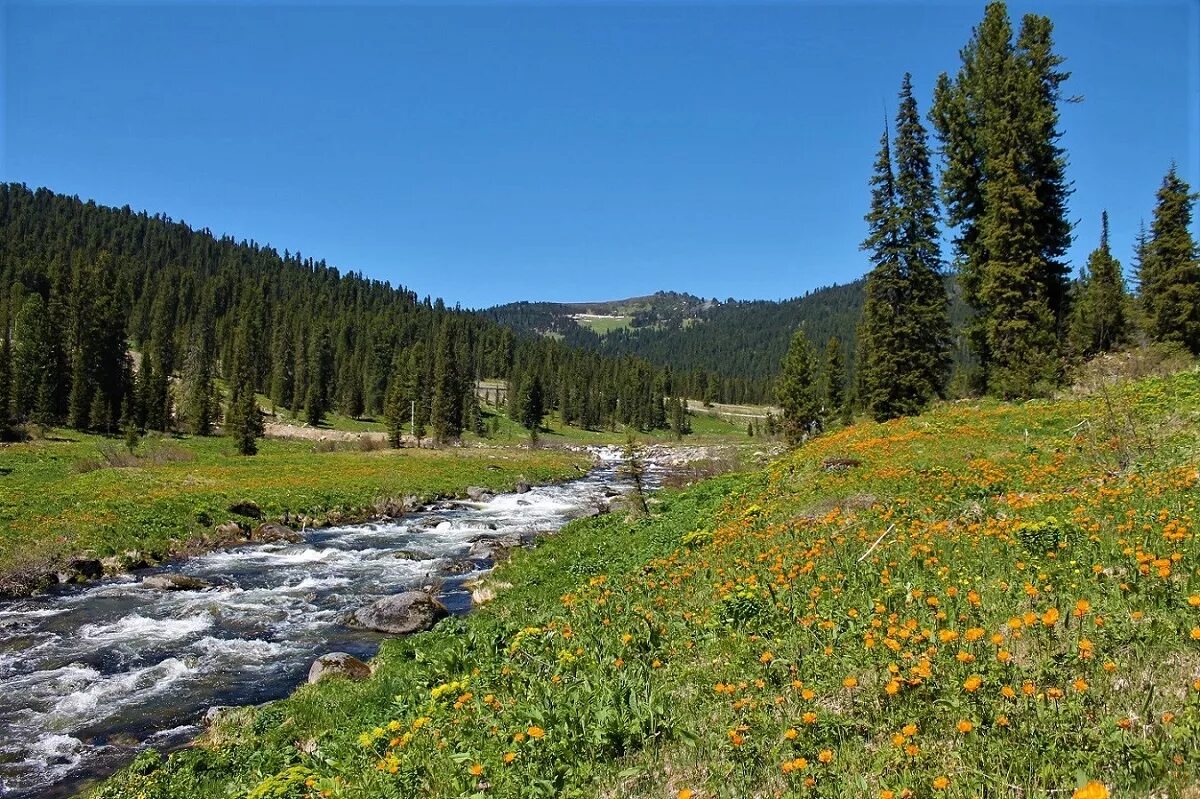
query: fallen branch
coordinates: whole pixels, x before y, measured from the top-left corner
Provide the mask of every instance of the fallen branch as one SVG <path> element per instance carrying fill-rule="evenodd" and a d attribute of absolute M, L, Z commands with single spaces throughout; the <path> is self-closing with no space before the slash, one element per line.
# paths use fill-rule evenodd
<path fill-rule="evenodd" d="M 885 530 L 863 554 L 855 561 L 860 563 L 868 557 L 888 534 L 893 531 L 895 527 L 895 523 L 893 523 Z"/>

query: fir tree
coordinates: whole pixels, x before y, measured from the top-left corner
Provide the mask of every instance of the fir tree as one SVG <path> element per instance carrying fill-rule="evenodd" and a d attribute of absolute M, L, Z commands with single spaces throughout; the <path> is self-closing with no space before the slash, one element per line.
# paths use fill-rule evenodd
<path fill-rule="evenodd" d="M 307 370 L 307 388 L 305 396 L 305 413 L 307 423 L 313 427 L 320 427 L 329 408 L 328 404 L 332 379 L 333 361 L 330 338 L 326 330 L 312 338 Z"/>
<path fill-rule="evenodd" d="M 411 406 L 405 395 L 405 375 L 403 370 L 394 369 L 386 397 L 384 411 L 384 418 L 389 444 L 394 448 L 399 448 L 402 444 L 403 433 L 404 429 L 411 419 Z M 403 361 L 401 356 L 397 361 Z"/>
<path fill-rule="evenodd" d="M 1059 70 L 1063 60 L 1052 49 L 1050 20 L 1026 14 L 1015 46 L 1005 3 L 993 2 L 987 6 L 983 20 L 961 52 L 962 65 L 954 81 L 944 74 L 938 80 L 931 116 L 943 147 L 942 191 L 950 224 L 957 229 L 955 244 L 960 279 L 966 299 L 976 312 L 969 331 L 988 389 L 1005 396 L 1027 396 L 1044 391 L 1058 379 L 1058 353 L 1067 313 L 1068 270 L 1062 259 L 1070 242 L 1070 226 L 1066 217 L 1066 200 L 1070 192 L 1064 151 L 1058 146 L 1061 86 L 1069 74 Z"/>
<path fill-rule="evenodd" d="M 461 432 L 461 389 L 459 383 L 459 373 L 455 353 L 453 330 L 448 320 L 439 330 L 435 357 L 430 420 L 434 436 L 439 443 L 444 443 L 459 436 Z"/>
<path fill-rule="evenodd" d="M 12 402 L 12 353 L 11 344 L 6 323 L 0 333 L 0 438 L 7 438 L 10 432 L 12 416 L 11 412 Z"/>
<path fill-rule="evenodd" d="M 825 407 L 827 414 L 842 417 L 846 401 L 845 392 L 845 368 L 841 343 L 837 338 L 833 337 L 828 340 L 826 347 L 824 369 Z"/>
<path fill-rule="evenodd" d="M 26 298 L 16 316 L 13 328 L 12 361 L 12 404 L 15 418 L 20 421 L 30 420 L 40 424 L 51 424 L 56 416 L 52 393 L 58 366 L 53 357 L 56 347 L 46 304 L 40 295 L 34 294 Z"/>
<path fill-rule="evenodd" d="M 1128 342 L 1127 299 L 1121 265 L 1110 253 L 1108 217 L 1106 211 L 1102 215 L 1102 233 L 1099 247 L 1091 253 L 1078 285 L 1077 298 L 1073 305 L 1069 341 L 1071 352 L 1079 358 L 1089 358 L 1099 353 L 1110 351 Z"/>
<path fill-rule="evenodd" d="M 531 438 L 535 439 L 540 429 L 545 412 L 544 396 L 541 380 L 536 374 L 528 374 L 523 381 L 519 393 L 519 423 L 530 432 Z"/>
<path fill-rule="evenodd" d="M 1158 192 L 1150 234 L 1141 259 L 1139 277 L 1141 297 L 1150 337 L 1157 341 L 1181 344 L 1195 354 L 1200 354 L 1200 262 L 1197 258 L 1197 247 L 1189 229 L 1192 221 L 1192 205 L 1197 196 L 1191 192 L 1188 184 L 1178 176 L 1173 163 Z"/>
<path fill-rule="evenodd" d="M 813 348 L 802 328 L 794 334 L 786 357 L 783 363 L 777 389 L 778 401 L 783 411 L 783 429 L 788 443 L 794 445 L 800 443 L 806 435 L 813 431 L 819 422 L 820 412 L 820 403 L 817 391 Z"/>
<path fill-rule="evenodd" d="M 263 418 L 257 402 L 254 372 L 254 343 L 255 337 L 250 316 L 245 316 L 236 336 L 233 351 L 233 365 L 230 383 L 231 392 L 229 409 L 226 415 L 228 432 L 234 440 L 238 453 L 245 456 L 255 455 L 257 451 L 257 439 L 263 435 Z"/>
<path fill-rule="evenodd" d="M 183 414 L 192 435 L 205 436 L 211 435 L 219 409 L 214 380 L 215 370 L 212 360 L 214 332 L 211 326 L 211 317 L 205 315 L 198 323 L 194 332 L 185 363 L 182 385 L 183 395 Z"/>

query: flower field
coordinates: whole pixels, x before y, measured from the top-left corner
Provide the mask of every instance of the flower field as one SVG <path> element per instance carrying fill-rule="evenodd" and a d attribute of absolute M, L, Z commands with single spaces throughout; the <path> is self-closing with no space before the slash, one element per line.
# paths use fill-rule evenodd
<path fill-rule="evenodd" d="M 760 472 L 714 479 L 662 497 L 650 518 L 631 525 L 614 516 L 578 522 L 502 567 L 495 579 L 515 584 L 478 612 L 416 637 L 386 642 L 371 681 L 321 683 L 213 729 L 202 746 L 163 758 L 148 752 L 94 796 L 401 797 L 419 796 L 590 797 L 1098 797 L 1197 796 L 1200 762 L 1200 371 L 1114 387 L 1099 395 L 1016 406 L 990 402 L 946 404 L 918 418 L 855 426 L 819 437 Z"/>

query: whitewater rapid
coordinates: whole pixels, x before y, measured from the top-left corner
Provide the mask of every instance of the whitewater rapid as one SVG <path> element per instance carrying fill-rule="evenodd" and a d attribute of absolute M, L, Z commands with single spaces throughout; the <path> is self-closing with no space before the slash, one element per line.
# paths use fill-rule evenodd
<path fill-rule="evenodd" d="M 629 490 L 618 473 L 619 451 L 597 448 L 598 466 L 582 478 L 560 485 L 536 487 L 524 494 L 503 494 L 483 502 L 449 502 L 386 522 L 303 531 L 303 542 L 228 549 L 80 587 L 60 589 L 26 599 L 0 603 L 0 797 L 68 796 L 88 780 L 111 773 L 145 747 L 173 748 L 196 736 L 203 713 L 212 706 L 258 703 L 284 696 L 303 680 L 313 658 L 330 651 L 345 651 L 365 659 L 373 655 L 382 637 L 343 624 L 354 608 L 408 588 L 438 585 L 443 601 L 455 612 L 470 609 L 470 598 L 462 584 L 490 570 L 491 561 L 467 559 L 473 543 L 483 538 L 520 536 L 526 542 L 602 505 L 611 493 Z M 168 592 L 142 587 L 141 578 L 158 573 L 178 573 L 208 581 L 211 589 Z M 651 462 L 648 483 L 658 485 L 663 469 Z"/>

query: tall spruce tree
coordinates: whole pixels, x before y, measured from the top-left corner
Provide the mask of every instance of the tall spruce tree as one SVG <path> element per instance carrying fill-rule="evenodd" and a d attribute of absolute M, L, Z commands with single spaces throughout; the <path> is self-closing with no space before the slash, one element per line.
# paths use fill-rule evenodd
<path fill-rule="evenodd" d="M 53 357 L 57 347 L 47 306 L 41 295 L 33 294 L 26 298 L 16 316 L 13 328 L 12 383 L 12 397 L 14 416 L 19 421 L 33 421 L 39 424 L 51 424 L 57 416 L 52 394 L 59 365 Z"/>
<path fill-rule="evenodd" d="M 1195 354 L 1200 354 L 1200 262 L 1197 257 L 1196 243 L 1191 234 L 1192 206 L 1197 196 L 1191 192 L 1188 184 L 1178 176 L 1176 166 L 1172 164 L 1159 189 L 1149 238 L 1145 245 L 1139 264 L 1140 296 L 1150 337 L 1157 341 L 1181 344 Z"/>
<path fill-rule="evenodd" d="M 536 439 L 545 413 L 545 401 L 542 383 L 537 374 L 531 372 L 523 379 L 519 393 L 519 423 L 529 431 L 531 438 Z"/>
<path fill-rule="evenodd" d="M 456 438 L 461 434 L 462 400 L 458 365 L 455 355 L 455 336 L 451 324 L 448 319 L 439 330 L 435 353 L 430 418 L 433 434 L 440 444 Z"/>
<path fill-rule="evenodd" d="M 411 418 L 411 405 L 405 397 L 405 371 L 397 367 L 393 372 L 386 396 L 384 411 L 384 420 L 389 443 L 394 449 L 402 446 L 403 432 Z M 404 357 L 397 357 L 398 364 L 404 361 Z"/>
<path fill-rule="evenodd" d="M 844 359 L 840 340 L 836 337 L 831 337 L 826 344 L 824 367 L 824 399 L 825 409 L 828 416 L 840 418 L 844 416 L 846 401 L 845 383 L 846 379 Z"/>
<path fill-rule="evenodd" d="M 12 352 L 7 320 L 0 328 L 0 438 L 7 438 L 10 432 L 12 417 L 11 409 L 12 405 Z"/>
<path fill-rule="evenodd" d="M 1069 75 L 1059 69 L 1064 60 L 1053 52 L 1051 23 L 1045 16 L 1025 15 L 1015 45 L 1005 3 L 989 2 L 982 21 L 961 53 L 962 64 L 954 80 L 943 74 L 938 80 L 931 117 L 940 139 L 943 159 L 942 192 L 950 224 L 956 228 L 956 261 L 965 298 L 975 311 L 969 332 L 989 390 L 1008 397 L 1028 396 L 1046 391 L 1059 376 L 1059 345 L 1066 327 L 1069 271 L 1063 260 L 1071 235 L 1065 207 L 1071 188 L 1066 179 L 1066 157 L 1059 143 L 1059 104 L 1063 102 L 1062 85 Z"/>
<path fill-rule="evenodd" d="M 1099 247 L 1091 253 L 1077 287 L 1077 297 L 1073 304 L 1069 339 L 1070 351 L 1076 358 L 1089 358 L 1099 353 L 1110 351 L 1126 343 L 1129 337 L 1127 310 L 1128 302 L 1120 262 L 1110 254 L 1108 214 L 1103 211 L 1101 239 Z"/>
<path fill-rule="evenodd" d="M 862 403 L 877 420 L 918 413 L 944 389 L 950 365 L 948 305 L 938 240 L 936 197 L 926 133 L 912 92 L 911 75 L 905 74 L 899 95 L 894 166 L 886 128 L 871 181 L 871 206 L 867 215 L 868 235 L 862 246 L 871 253 L 872 268 L 868 276 L 860 335 Z"/>
<path fill-rule="evenodd" d="M 788 443 L 794 445 L 800 443 L 808 433 L 814 430 L 820 419 L 820 399 L 818 393 L 815 355 L 811 344 L 804 330 L 800 329 L 794 334 L 782 366 L 782 370 L 777 386 L 777 398 L 783 412 L 783 429 Z"/>
<path fill-rule="evenodd" d="M 333 354 L 328 330 L 324 330 L 311 338 L 307 371 L 307 389 L 305 395 L 305 411 L 306 421 L 310 426 L 320 427 L 329 408 L 329 402 L 333 373 Z"/>
<path fill-rule="evenodd" d="M 233 347 L 233 365 L 231 369 L 229 410 L 226 415 L 228 433 L 233 439 L 238 453 L 245 456 L 255 455 L 257 451 L 257 439 L 263 435 L 263 418 L 257 402 L 254 366 L 254 344 L 256 337 L 251 317 L 246 315 L 239 326 Z"/>

